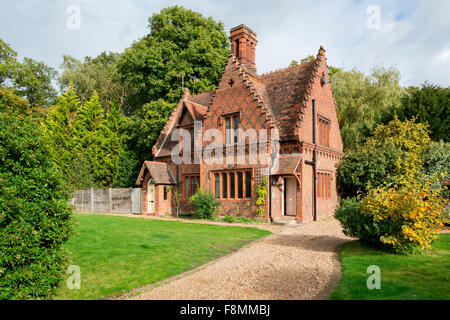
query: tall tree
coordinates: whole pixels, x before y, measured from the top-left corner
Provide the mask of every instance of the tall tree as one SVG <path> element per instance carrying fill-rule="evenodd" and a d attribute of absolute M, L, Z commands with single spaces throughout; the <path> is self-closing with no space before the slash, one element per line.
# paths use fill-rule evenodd
<path fill-rule="evenodd" d="M 163 9 L 160 13 L 152 15 L 149 19 L 149 34 L 135 43 L 122 54 L 118 63 L 119 71 L 123 79 L 133 90 L 129 97 L 129 103 L 134 110 L 141 108 L 144 104 L 161 98 L 169 102 L 176 102 L 182 95 L 181 76 L 184 76 L 185 86 L 196 92 L 200 92 L 214 88 L 220 77 L 230 51 L 227 36 L 225 32 L 223 23 L 214 21 L 211 17 L 205 18 L 199 13 L 177 6 Z"/>
<path fill-rule="evenodd" d="M 399 84 L 400 76 L 399 71 L 393 68 L 389 69 L 379 66 L 372 68 L 372 73 L 367 76 L 355 69 L 348 71 L 341 70 L 334 73 L 332 80 L 333 95 L 335 100 L 340 128 L 345 150 L 355 149 L 356 147 L 361 146 L 377 125 L 388 122 L 400 104 L 400 100 L 404 90 Z"/>
<path fill-rule="evenodd" d="M 73 160 L 77 150 L 73 135 L 72 128 L 76 114 L 80 106 L 80 102 L 72 86 L 58 99 L 57 104 L 51 107 L 43 123 L 43 132 L 49 142 L 51 159 L 54 166 L 65 176 L 72 171 Z"/>
<path fill-rule="evenodd" d="M 119 54 L 110 52 L 110 53 L 103 52 L 95 58 L 87 57 L 82 62 L 70 56 L 63 56 L 64 61 L 61 65 L 63 71 L 59 79 L 60 88 L 64 90 L 72 83 L 82 103 L 90 99 L 95 90 L 98 93 L 101 104 L 108 110 L 112 103 L 118 103 L 121 109 L 125 106 L 125 102 L 128 92 L 127 85 L 121 81 L 117 68 L 117 62 Z"/>
<path fill-rule="evenodd" d="M 400 121 L 396 116 L 394 119 L 385 125 L 378 125 L 373 132 L 373 135 L 365 141 L 363 145 L 346 153 L 343 159 L 339 164 L 336 176 L 339 194 L 340 198 L 354 197 L 361 194 L 365 194 L 368 187 L 379 187 L 387 183 L 399 186 L 410 184 L 416 181 L 420 178 L 423 167 L 422 153 L 427 148 L 430 143 L 429 132 L 426 125 L 414 122 L 413 120 Z"/>
<path fill-rule="evenodd" d="M 57 73 L 53 68 L 48 66 L 44 63 L 25 57 L 21 63 L 17 59 L 17 54 L 10 46 L 0 39 L 0 85 L 11 89 L 17 95 L 27 99 L 34 117 L 42 117 L 49 106 L 55 102 L 57 95 L 56 91 L 51 82 L 56 78 Z"/>
<path fill-rule="evenodd" d="M 55 102 L 57 95 L 56 91 L 51 82 L 56 79 L 57 73 L 53 68 L 48 66 L 44 63 L 25 57 L 22 63 L 18 67 L 16 76 L 14 80 L 14 86 L 17 93 L 21 96 L 26 98 L 30 104 L 32 108 L 36 109 L 48 107 Z"/>
<path fill-rule="evenodd" d="M 0 85 L 4 85 L 4 82 L 8 79 L 13 79 L 16 72 L 18 62 L 17 59 L 17 53 L 11 48 L 9 44 L 5 43 L 1 38 L 0 40 Z"/>
<path fill-rule="evenodd" d="M 401 106 L 398 113 L 400 119 L 410 119 L 414 117 L 417 122 L 429 124 L 430 133 L 431 138 L 436 141 L 442 140 L 450 143 L 450 88 L 444 88 L 426 83 L 419 88 L 415 87 L 409 88 L 401 101 Z"/>
<path fill-rule="evenodd" d="M 152 159 L 152 147 L 155 143 L 162 129 L 175 105 L 160 99 L 146 104 L 132 116 L 123 120 L 122 128 L 124 142 L 127 151 L 120 155 L 120 167 L 117 180 L 114 185 L 121 187 L 129 187 L 134 185 L 136 178 L 143 161 Z"/>
<path fill-rule="evenodd" d="M 110 186 L 114 181 L 119 163 L 119 154 L 122 148 L 121 143 L 121 138 L 116 130 L 120 125 L 121 115 L 118 109 L 117 105 L 113 105 L 112 114 L 106 117 L 104 110 L 100 103 L 98 94 L 95 91 L 91 98 L 85 104 L 80 107 L 73 125 L 73 135 L 77 150 L 83 153 L 90 164 L 95 185 L 103 186 Z"/>

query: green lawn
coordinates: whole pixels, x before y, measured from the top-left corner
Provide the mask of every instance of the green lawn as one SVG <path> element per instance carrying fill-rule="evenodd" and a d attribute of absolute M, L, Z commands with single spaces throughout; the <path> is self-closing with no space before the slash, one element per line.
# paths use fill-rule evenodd
<path fill-rule="evenodd" d="M 63 282 L 57 293 L 56 299 L 96 299 L 122 293 L 163 279 L 193 268 L 231 252 L 259 238 L 269 235 L 269 231 L 250 228 L 189 223 L 100 215 L 76 214 L 75 218 L 79 224 L 77 228 L 78 234 L 68 242 L 66 246 L 72 253 L 72 264 L 80 266 L 81 272 L 81 290 L 69 290 Z"/>
<path fill-rule="evenodd" d="M 343 269 L 343 276 L 338 286 L 332 294 L 329 299 L 399 299 L 403 300 L 414 299 L 450 299 L 450 234 L 442 234 L 440 238 L 433 243 L 434 249 L 419 255 L 406 256 L 390 254 L 364 247 L 357 241 L 350 242 L 343 245 L 341 257 Z M 369 290 L 366 285 L 366 280 L 371 275 L 366 272 L 369 265 L 376 265 L 380 267 L 381 273 L 381 289 Z"/>

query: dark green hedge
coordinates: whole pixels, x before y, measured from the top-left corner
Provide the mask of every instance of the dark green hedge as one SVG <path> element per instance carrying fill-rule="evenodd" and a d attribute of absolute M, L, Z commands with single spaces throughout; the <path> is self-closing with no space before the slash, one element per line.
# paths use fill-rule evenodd
<path fill-rule="evenodd" d="M 70 258 L 62 246 L 73 233 L 72 209 L 68 204 L 70 194 L 51 164 L 48 149 L 40 133 L 38 125 L 26 119 L 0 113 L 0 299 L 45 299 L 51 297 L 56 287 L 62 280 Z"/>

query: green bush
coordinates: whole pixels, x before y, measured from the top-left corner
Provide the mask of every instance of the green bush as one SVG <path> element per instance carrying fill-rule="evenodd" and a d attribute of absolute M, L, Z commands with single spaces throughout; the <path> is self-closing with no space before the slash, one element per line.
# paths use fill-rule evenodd
<path fill-rule="evenodd" d="M 444 174 L 443 180 L 450 179 L 450 143 L 442 141 L 436 142 L 432 141 L 422 154 L 422 158 L 425 176 L 431 176 L 434 174 Z"/>
<path fill-rule="evenodd" d="M 344 199 L 336 209 L 335 214 L 336 219 L 341 223 L 345 235 L 359 239 L 363 242 L 371 245 L 382 246 L 391 251 L 399 253 L 412 253 L 422 250 L 431 248 L 431 242 L 437 238 L 445 220 L 445 208 L 441 191 L 432 188 L 431 181 L 420 186 L 416 185 L 404 186 L 400 188 L 381 188 L 371 189 L 367 195 L 360 201 L 354 198 Z"/>
<path fill-rule="evenodd" d="M 414 185 L 404 186 L 400 188 L 384 188 L 372 189 L 369 193 L 363 200 L 361 204 L 362 214 L 370 218 L 374 227 L 374 231 L 372 236 L 394 251 L 400 253 L 411 253 L 422 250 L 431 248 L 432 241 L 438 238 L 443 226 L 445 209 L 444 200 L 442 196 L 441 190 L 433 188 L 431 182 L 427 182 L 422 185 Z"/>
<path fill-rule="evenodd" d="M 338 166 L 337 173 L 337 185 L 340 198 L 353 197 L 366 194 L 368 189 L 375 188 L 388 184 L 403 185 L 419 178 L 422 168 L 422 163 L 421 154 L 430 143 L 427 127 L 421 123 L 416 123 L 412 120 L 399 121 L 395 116 L 393 120 L 385 125 L 380 125 L 373 131 L 373 135 L 369 138 L 361 148 L 348 152 Z"/>
<path fill-rule="evenodd" d="M 338 191 L 341 198 L 348 198 L 366 194 L 368 185 L 377 187 L 386 182 L 393 182 L 391 174 L 394 170 L 396 161 L 400 156 L 400 152 L 392 142 L 386 142 L 375 148 L 371 146 L 350 151 L 345 154 L 343 159 L 338 165 L 336 174 Z"/>
<path fill-rule="evenodd" d="M 225 215 L 222 220 L 223 222 L 234 223 L 238 220 L 237 219 L 235 216 L 231 215 Z"/>
<path fill-rule="evenodd" d="M 359 200 L 355 198 L 349 198 L 341 200 L 340 205 L 336 208 L 335 213 L 335 217 L 341 224 L 343 229 L 343 233 L 348 236 L 355 238 L 359 238 L 362 242 L 369 243 L 374 243 L 378 241 L 377 239 L 374 240 L 372 236 L 374 230 L 373 229 L 372 222 L 370 218 L 362 214 L 361 208 L 361 204 Z"/>
<path fill-rule="evenodd" d="M 215 211 L 219 208 L 220 202 L 216 199 L 212 193 L 203 191 L 202 189 L 199 189 L 195 195 L 191 197 L 189 201 L 194 208 L 193 217 L 197 219 L 211 219 L 214 215 Z"/>
<path fill-rule="evenodd" d="M 72 208 L 68 205 L 69 195 L 66 187 L 62 184 L 59 174 L 52 166 L 48 149 L 42 138 L 38 127 L 29 120 L 18 117 L 8 116 L 0 113 L 0 283 L 0 299 L 44 299 L 49 298 L 65 275 L 65 271 L 69 260 L 68 253 L 61 247 L 73 233 Z"/>

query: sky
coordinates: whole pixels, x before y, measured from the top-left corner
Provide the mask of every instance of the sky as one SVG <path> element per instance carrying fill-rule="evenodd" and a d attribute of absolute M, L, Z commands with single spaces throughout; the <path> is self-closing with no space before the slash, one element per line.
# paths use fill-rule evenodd
<path fill-rule="evenodd" d="M 148 17 L 165 7 L 179 5 L 199 12 L 207 17 L 212 16 L 215 20 L 224 22 L 226 33 L 234 26 L 245 24 L 257 33 L 259 43 L 256 52 L 256 62 L 259 74 L 286 67 L 293 61 L 316 53 L 321 45 L 325 46 L 328 65 L 350 69 L 355 68 L 368 74 L 375 65 L 398 68 L 401 75 L 401 84 L 405 86 L 422 84 L 426 81 L 446 87 L 450 86 L 450 0 L 316 0 L 302 1 L 296 0 L 256 1 L 194 0 L 188 1 L 148 0 L 0 0 L 0 38 L 11 45 L 21 58 L 27 56 L 59 69 L 63 55 L 70 55 L 81 60 L 86 56 L 95 56 L 104 51 L 121 52 L 135 41 L 148 33 Z"/>

